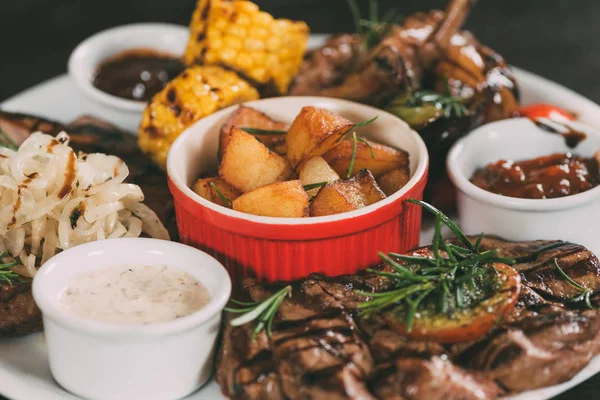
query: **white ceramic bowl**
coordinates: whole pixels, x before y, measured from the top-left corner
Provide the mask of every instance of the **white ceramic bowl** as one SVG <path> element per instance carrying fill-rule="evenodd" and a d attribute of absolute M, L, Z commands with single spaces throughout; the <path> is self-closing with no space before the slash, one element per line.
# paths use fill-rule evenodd
<path fill-rule="evenodd" d="M 223 266 L 210 256 L 194 248 L 173 242 L 141 238 L 103 240 L 81 245 L 65 251 L 48 260 L 38 272 L 33 282 L 33 296 L 42 313 L 51 371 L 57 382 L 71 392 L 88 399 L 175 399 L 183 397 L 199 388 L 211 376 L 216 339 L 220 328 L 221 313 L 231 293 L 231 281 Z M 165 265 L 187 272 L 204 285 L 211 295 L 211 300 L 204 308 L 190 315 L 167 322 L 145 325 L 124 325 L 110 324 L 85 319 L 61 309 L 58 304 L 59 294 L 76 275 L 107 266 L 124 264 L 143 265 Z"/>
<path fill-rule="evenodd" d="M 477 234 L 481 232 L 498 235 L 511 240 L 561 239 L 584 245 L 594 252 L 600 253 L 600 241 L 597 219 L 600 214 L 600 187 L 575 195 L 552 199 L 525 199 L 509 197 L 491 193 L 476 186 L 469 181 L 475 170 L 502 159 L 526 160 L 555 153 L 571 152 L 584 157 L 592 157 L 596 151 L 600 150 L 600 132 L 582 124 L 576 124 L 578 129 L 587 133 L 587 138 L 574 149 L 569 148 L 562 136 L 544 131 L 525 118 L 498 121 L 479 127 L 455 144 L 448 154 L 447 165 L 449 176 L 458 189 L 458 201 L 459 221 L 462 229 L 469 234 Z"/>
<path fill-rule="evenodd" d="M 103 107 L 103 115 L 105 119 L 115 122 L 120 126 L 133 132 L 137 131 L 146 102 L 124 99 L 106 93 L 94 87 L 92 83 L 96 69 L 103 61 L 110 57 L 127 50 L 144 48 L 179 56 L 183 55 L 188 38 L 188 27 L 163 23 L 140 23 L 126 25 L 108 29 L 95 34 L 81 42 L 71 54 L 68 63 L 69 74 L 86 96 Z"/>

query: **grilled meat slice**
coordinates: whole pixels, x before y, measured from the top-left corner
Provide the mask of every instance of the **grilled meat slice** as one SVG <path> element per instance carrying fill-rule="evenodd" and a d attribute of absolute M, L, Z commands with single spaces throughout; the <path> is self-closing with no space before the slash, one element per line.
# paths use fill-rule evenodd
<path fill-rule="evenodd" d="M 288 398 L 299 399 L 327 398 L 332 399 L 372 399 L 364 383 L 372 368 L 372 360 L 368 349 L 351 317 L 340 302 L 324 291 L 317 281 L 309 278 L 294 284 L 291 298 L 287 299 L 282 303 L 275 323 L 271 342 L 283 391 Z"/>
<path fill-rule="evenodd" d="M 5 284 L 0 284 L 0 338 L 25 335 L 42 329 L 42 316 L 40 311 L 35 304 L 33 298 L 31 291 L 31 281 L 26 281 L 22 282 L 16 282 L 11 285 Z"/>
<path fill-rule="evenodd" d="M 38 131 L 53 135 L 60 133 L 65 127 L 61 124 L 41 117 L 20 113 L 14 113 L 0 110 L 0 130 L 7 134 L 18 146 L 33 132 Z"/>
<path fill-rule="evenodd" d="M 217 363 L 216 379 L 225 395 L 233 399 L 258 399 L 273 400 L 284 399 L 275 368 L 272 351 L 267 335 L 263 332 L 259 333 L 252 341 L 252 325 L 233 327 L 228 323 L 229 318 L 224 321 L 225 326 L 223 334 L 222 344 L 218 354 Z M 256 300 L 260 301 L 267 297 L 270 293 L 260 286 L 253 279 L 247 279 L 240 285 L 233 298 L 251 301 Z M 254 294 L 254 298 L 250 297 L 250 290 Z"/>

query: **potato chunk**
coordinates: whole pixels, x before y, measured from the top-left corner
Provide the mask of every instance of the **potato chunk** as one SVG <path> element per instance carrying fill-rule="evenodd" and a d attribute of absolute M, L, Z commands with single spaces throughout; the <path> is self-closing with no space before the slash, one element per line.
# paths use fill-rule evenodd
<path fill-rule="evenodd" d="M 382 191 L 388 196 L 390 196 L 394 193 L 401 189 L 410 179 L 410 175 L 408 165 L 404 168 L 392 170 L 380 176 L 377 180 L 377 182 Z"/>
<path fill-rule="evenodd" d="M 308 196 L 304 190 L 300 180 L 294 180 L 292 181 L 280 182 L 267 185 L 251 191 L 244 194 L 233 201 L 233 209 L 238 211 L 261 216 L 282 217 L 303 217 L 308 216 L 308 206 L 309 200 Z"/>
<path fill-rule="evenodd" d="M 242 194 L 238 190 L 228 184 L 222 179 L 219 177 L 211 177 L 205 178 L 198 179 L 192 188 L 195 193 L 208 200 L 214 203 L 222 206 L 231 208 L 233 199 L 234 200 Z M 222 196 L 219 195 L 219 191 Z M 216 186 L 216 190 L 214 186 Z"/>
<path fill-rule="evenodd" d="M 349 180 L 357 183 L 366 200 L 366 204 L 370 205 L 386 198 L 385 193 L 381 190 L 371 172 L 363 168 L 359 173 Z"/>
<path fill-rule="evenodd" d="M 368 141 L 372 148 L 374 157 L 372 155 L 368 145 L 358 140 L 352 176 L 357 174 L 361 169 L 368 169 L 376 178 L 392 170 L 404 167 L 408 165 L 408 154 L 404 151 L 372 141 Z M 322 156 L 338 174 L 343 177 L 347 176 L 353 152 L 353 139 L 348 139 L 343 141 Z"/>
<path fill-rule="evenodd" d="M 357 182 L 349 180 L 338 180 L 322 187 L 316 196 L 312 201 L 310 205 L 310 216 L 322 216 L 342 213 L 359 209 L 367 205 L 367 201 L 361 190 L 360 186 Z"/>
<path fill-rule="evenodd" d="M 261 143 L 253 136 L 243 131 L 236 127 L 232 127 L 229 140 L 223 154 L 223 158 L 219 170 L 219 176 L 232 186 L 244 193 L 272 183 L 284 181 L 288 179 L 292 176 L 293 172 L 288 163 L 285 159 L 269 150 L 265 145 Z"/>
<path fill-rule="evenodd" d="M 295 119 L 288 130 L 287 139 L 287 157 L 291 165 L 294 169 L 298 168 L 302 162 L 312 156 L 321 156 L 334 146 L 354 125 L 352 122 L 340 116 L 320 108 L 310 107 L 304 107 Z"/>
<path fill-rule="evenodd" d="M 241 105 L 233 112 L 225 122 L 220 130 L 219 147 L 219 159 L 223 157 L 223 152 L 228 143 L 231 129 L 234 125 L 240 128 L 256 128 L 266 130 L 287 130 L 287 124 L 272 119 L 265 114 L 253 108 L 247 106 Z M 266 146 L 274 149 L 276 147 L 280 148 L 285 147 L 285 135 L 254 135 Z"/>
<path fill-rule="evenodd" d="M 316 157 L 312 157 L 307 160 L 300 166 L 299 173 L 299 179 L 302 181 L 303 185 L 306 185 L 324 182 L 332 182 L 340 179 L 339 175 L 332 169 L 322 157 L 318 156 Z M 320 188 L 310 189 L 307 193 L 311 199 L 316 195 Z"/>

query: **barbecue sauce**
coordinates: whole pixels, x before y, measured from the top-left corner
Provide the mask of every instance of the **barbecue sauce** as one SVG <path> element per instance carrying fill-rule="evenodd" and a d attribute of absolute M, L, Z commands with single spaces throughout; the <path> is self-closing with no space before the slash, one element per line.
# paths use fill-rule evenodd
<path fill-rule="evenodd" d="M 511 160 L 501 160 L 476 171 L 472 177 L 471 182 L 482 189 L 505 196 L 532 199 L 545 199 L 561 197 L 577 194 L 592 189 L 600 184 L 599 161 L 595 158 L 584 158 L 568 153 L 558 153 L 529 160 L 516 162 Z"/>
<path fill-rule="evenodd" d="M 93 81 L 95 87 L 109 94 L 126 99 L 140 101 L 148 101 L 163 88 L 165 84 L 181 73 L 186 67 L 180 59 L 165 53 L 160 53 L 150 49 L 135 49 L 123 52 L 104 61 L 98 68 Z"/>

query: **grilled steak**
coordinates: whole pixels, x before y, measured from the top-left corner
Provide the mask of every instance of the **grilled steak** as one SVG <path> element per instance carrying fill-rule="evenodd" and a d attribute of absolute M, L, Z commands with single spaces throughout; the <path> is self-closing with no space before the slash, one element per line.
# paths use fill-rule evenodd
<path fill-rule="evenodd" d="M 21 144 L 31 132 L 40 131 L 54 135 L 64 130 L 68 132 L 71 138 L 71 146 L 76 150 L 88 153 L 97 152 L 115 155 L 123 159 L 129 167 L 130 173 L 127 181 L 140 185 L 145 195 L 145 203 L 156 212 L 167 228 L 173 240 L 178 239 L 172 199 L 167 186 L 166 175 L 151 164 L 139 150 L 134 136 L 117 128 L 109 123 L 87 116 L 82 117 L 67 126 L 35 116 L 18 113 L 0 112 L 0 130 L 8 134 L 15 143 Z M 35 305 L 31 292 L 30 281 L 11 285 L 0 285 L 0 337 L 25 335 L 40 330 L 42 326 L 41 314 Z"/>
<path fill-rule="evenodd" d="M 598 258 L 582 246 L 559 241 L 510 242 L 494 237 L 485 237 L 481 245 L 482 249 L 498 248 L 502 256 L 517 258 L 516 269 L 521 273 L 524 284 L 515 309 L 499 326 L 475 342 L 450 345 L 408 340 L 389 328 L 384 320 L 376 315 L 369 318 L 359 316 L 357 306 L 365 299 L 355 291 L 375 292 L 385 290 L 390 281 L 366 272 L 332 278 L 313 274 L 307 278 L 293 283 L 292 297 L 283 302 L 276 317 L 271 339 L 261 332 L 253 343 L 251 336 L 252 324 L 235 328 L 226 325 L 218 361 L 217 379 L 226 395 L 233 399 L 315 399 L 319 398 L 352 399 L 494 399 L 500 395 L 557 384 L 571 378 L 587 364 L 594 355 L 600 353 L 600 312 L 581 308 L 569 298 L 576 292 L 556 273 L 553 261 L 557 257 L 560 266 L 572 279 L 595 292 L 600 290 Z M 234 297 L 241 300 L 262 301 L 282 285 L 264 286 L 249 278 Z M 429 247 L 414 250 L 421 254 L 430 252 Z M 591 299 L 594 304 L 600 303 L 599 293 Z"/>

